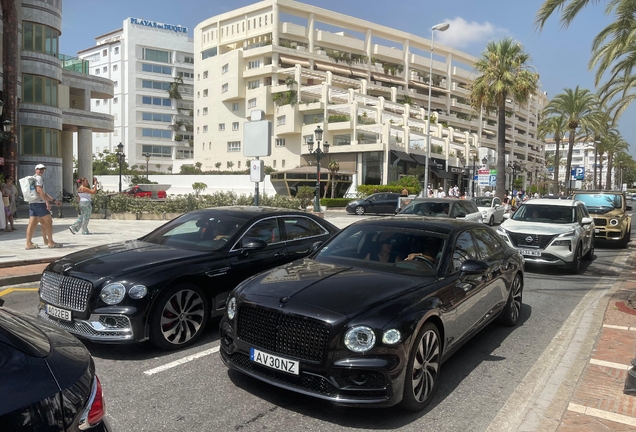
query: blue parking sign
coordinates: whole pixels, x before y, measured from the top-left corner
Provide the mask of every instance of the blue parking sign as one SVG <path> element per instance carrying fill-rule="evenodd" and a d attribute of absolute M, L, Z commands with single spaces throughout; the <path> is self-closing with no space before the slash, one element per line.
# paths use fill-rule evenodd
<path fill-rule="evenodd" d="M 575 180 L 584 180 L 585 178 L 585 167 L 576 167 L 571 170 L 571 176 L 573 176 Z"/>
<path fill-rule="evenodd" d="M 489 178 L 489 186 L 496 186 L 497 175 L 496 174 L 494 175 L 490 175 Z"/>

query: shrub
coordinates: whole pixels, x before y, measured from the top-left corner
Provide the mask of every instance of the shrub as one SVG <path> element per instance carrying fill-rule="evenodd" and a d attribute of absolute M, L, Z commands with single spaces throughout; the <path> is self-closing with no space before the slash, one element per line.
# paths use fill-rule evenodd
<path fill-rule="evenodd" d="M 361 185 L 357 186 L 357 188 L 359 195 L 366 196 L 376 192 L 376 188 L 378 192 L 389 192 L 400 193 L 404 187 L 404 185 L 399 185 L 396 184 L 392 185 Z M 414 189 L 407 186 L 408 191 L 409 189 L 409 194 L 415 194 Z"/>
<path fill-rule="evenodd" d="M 353 199 L 347 198 L 322 198 L 320 201 L 321 205 L 329 208 L 338 207 L 346 207 L 349 202 L 353 201 Z"/>
<path fill-rule="evenodd" d="M 296 197 L 300 202 L 300 208 L 305 209 L 311 203 L 314 198 L 315 194 L 315 189 L 311 187 L 307 186 L 302 186 L 297 189 Z"/>

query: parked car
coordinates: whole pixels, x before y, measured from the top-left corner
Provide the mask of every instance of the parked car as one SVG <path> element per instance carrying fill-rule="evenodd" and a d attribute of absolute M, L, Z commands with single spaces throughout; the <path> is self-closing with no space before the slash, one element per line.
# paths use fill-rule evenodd
<path fill-rule="evenodd" d="M 361 221 L 344 229 L 315 253 L 305 258 L 260 274 L 244 282 L 231 293 L 226 313 L 220 324 L 220 356 L 228 367 L 270 384 L 345 406 L 391 406 L 399 403 L 408 410 L 421 410 L 429 403 L 438 385 L 442 363 L 461 346 L 489 323 L 498 318 L 506 325 L 517 325 L 521 312 L 524 275 L 523 260 L 517 251 L 507 246 L 492 229 L 481 224 L 445 219 L 426 219 L 419 217 L 388 217 Z M 370 251 L 377 247 L 388 248 L 409 255 L 384 262 L 370 259 Z"/>
<path fill-rule="evenodd" d="M 491 226 L 502 223 L 504 218 L 505 208 L 500 198 L 489 196 L 480 196 L 472 199 L 481 213 L 483 222 Z"/>
<path fill-rule="evenodd" d="M 595 242 L 594 237 L 595 225 L 583 201 L 574 200 L 533 199 L 522 204 L 513 215 L 508 218 L 498 227 L 497 231 L 510 246 L 517 248 L 524 257 L 526 262 L 531 262 L 543 265 L 565 265 L 575 274 L 580 272 L 582 259 L 593 260 Z"/>
<path fill-rule="evenodd" d="M 114 343 L 139 342 L 149 339 L 160 348 L 171 350 L 188 346 L 199 338 L 210 317 L 222 315 L 228 294 L 238 283 L 259 272 L 308 255 L 316 242 L 325 242 L 339 229 L 322 218 L 304 212 L 266 207 L 223 207 L 194 211 L 180 216 L 139 239 L 100 246 L 76 252 L 56 260 L 46 267 L 42 275 L 39 290 L 41 303 L 38 316 L 43 320 L 83 338 L 96 342 Z"/>
<path fill-rule="evenodd" d="M 362 215 L 366 213 L 374 213 L 395 214 L 398 204 L 400 194 L 396 193 L 374 193 L 362 199 L 349 202 L 346 208 L 347 213 L 352 214 Z"/>
<path fill-rule="evenodd" d="M 594 219 L 596 239 L 614 242 L 622 248 L 626 248 L 631 238 L 632 219 L 630 214 L 627 212 L 632 210 L 632 206 L 627 204 L 625 198 L 625 193 L 618 191 L 575 191 L 574 198 L 583 202 L 586 206 L 589 213 Z"/>
<path fill-rule="evenodd" d="M 122 191 L 121 193 L 126 194 L 133 196 L 137 198 L 151 198 L 152 192 L 143 189 L 143 185 L 134 185 Z M 167 195 L 166 196 L 166 191 L 157 191 L 157 197 L 161 199 L 165 199 Z"/>
<path fill-rule="evenodd" d="M 109 430 L 105 416 L 105 406 L 100 382 L 95 373 L 95 364 L 90 354 L 81 342 L 67 332 L 39 322 L 34 318 L 13 311 L 1 306 L 4 300 L 0 299 L 0 392 L 3 396 L 0 400 L 0 431 L 76 431 L 85 430 L 97 432 Z"/>
<path fill-rule="evenodd" d="M 482 214 L 475 203 L 469 200 L 465 200 L 446 198 L 422 198 L 420 199 L 414 199 L 397 213 L 399 215 L 419 215 L 429 217 L 442 217 L 477 222 L 481 223 L 483 218 Z"/>

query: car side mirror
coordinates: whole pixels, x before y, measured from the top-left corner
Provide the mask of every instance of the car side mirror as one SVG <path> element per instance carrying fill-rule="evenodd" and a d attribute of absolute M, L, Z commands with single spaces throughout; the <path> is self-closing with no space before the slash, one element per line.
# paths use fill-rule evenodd
<path fill-rule="evenodd" d="M 594 221 L 592 217 L 583 217 L 581 220 L 581 225 L 587 225 L 591 224 Z"/>
<path fill-rule="evenodd" d="M 260 250 L 265 249 L 268 244 L 264 241 L 260 239 L 247 237 L 242 239 L 241 244 L 242 251 Z"/>
<path fill-rule="evenodd" d="M 467 215 L 463 213 L 459 213 L 454 217 L 457 218 L 465 218 L 466 216 Z"/>
<path fill-rule="evenodd" d="M 318 242 L 314 242 L 311 247 L 311 251 L 314 252 L 318 250 L 322 245 L 325 242 L 320 241 L 316 241 Z"/>
<path fill-rule="evenodd" d="M 472 260 L 467 260 L 462 263 L 461 268 L 461 273 L 465 275 L 476 275 L 485 273 L 489 268 L 487 264 L 481 261 L 474 260 L 470 259 Z"/>

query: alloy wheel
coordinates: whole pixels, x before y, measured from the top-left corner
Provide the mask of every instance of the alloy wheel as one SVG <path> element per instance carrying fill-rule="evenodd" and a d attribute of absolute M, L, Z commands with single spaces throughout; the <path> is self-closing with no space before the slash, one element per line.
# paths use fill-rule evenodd
<path fill-rule="evenodd" d="M 431 329 L 427 329 L 420 339 L 416 349 L 415 356 L 411 373 L 413 397 L 418 402 L 422 403 L 428 399 L 435 386 L 440 365 L 440 343 L 437 334 Z"/>
<path fill-rule="evenodd" d="M 173 294 L 166 302 L 163 307 L 160 320 L 161 332 L 166 341 L 172 344 L 180 345 L 186 343 L 198 334 L 204 322 L 205 314 L 205 310 L 204 301 L 197 292 L 188 289 L 184 289 Z"/>
<path fill-rule="evenodd" d="M 355 209 L 355 213 L 358 215 L 363 215 L 365 212 L 365 208 L 362 206 L 357 206 Z"/>
<path fill-rule="evenodd" d="M 513 279 L 513 284 L 511 288 L 510 309 L 510 316 L 511 322 L 516 322 L 518 321 L 522 305 L 522 286 L 521 279 L 518 275 Z"/>

